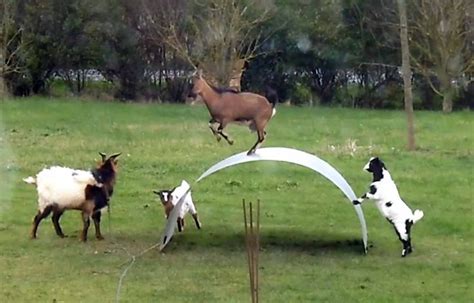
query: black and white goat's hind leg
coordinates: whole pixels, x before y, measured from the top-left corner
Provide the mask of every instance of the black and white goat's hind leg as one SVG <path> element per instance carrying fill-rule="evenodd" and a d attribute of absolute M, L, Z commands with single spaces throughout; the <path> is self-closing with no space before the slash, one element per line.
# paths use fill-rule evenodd
<path fill-rule="evenodd" d="M 400 256 L 405 257 L 412 252 L 411 239 L 411 228 L 413 224 L 412 220 L 407 219 L 406 221 L 398 223 L 393 224 L 395 230 L 399 238 L 403 245 L 402 254 Z"/>

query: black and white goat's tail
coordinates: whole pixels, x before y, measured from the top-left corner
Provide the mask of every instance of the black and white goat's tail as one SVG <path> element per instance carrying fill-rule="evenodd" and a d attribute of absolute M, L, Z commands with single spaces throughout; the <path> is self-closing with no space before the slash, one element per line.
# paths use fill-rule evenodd
<path fill-rule="evenodd" d="M 418 221 L 423 218 L 424 214 L 422 210 L 418 210 L 418 209 L 414 211 L 413 216 L 413 224 L 414 224 Z"/>
<path fill-rule="evenodd" d="M 36 185 L 36 179 L 34 177 L 30 176 L 28 177 L 23 179 L 23 181 L 29 184 L 33 184 Z"/>

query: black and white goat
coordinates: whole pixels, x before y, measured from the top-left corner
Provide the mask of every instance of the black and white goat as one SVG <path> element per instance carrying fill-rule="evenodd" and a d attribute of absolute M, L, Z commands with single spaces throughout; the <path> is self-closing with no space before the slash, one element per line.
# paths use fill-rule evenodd
<path fill-rule="evenodd" d="M 77 170 L 65 167 L 55 166 L 43 169 L 37 174 L 36 178 L 30 177 L 22 179 L 27 183 L 36 185 L 38 196 L 38 212 L 34 218 L 30 236 L 32 239 L 36 238 L 37 228 L 42 219 L 46 218 L 51 212 L 53 213 L 52 220 L 57 235 L 61 237 L 65 237 L 60 225 L 59 220 L 65 210 L 74 209 L 82 211 L 83 229 L 80 238 L 83 242 L 87 240 L 87 234 L 90 223 L 90 217 L 93 217 L 96 234 L 96 238 L 100 240 L 103 239 L 100 230 L 101 210 L 109 205 L 110 196 L 112 196 L 116 178 L 117 166 L 117 157 L 121 154 L 115 154 L 107 158 L 105 154 L 100 153 L 102 159 L 100 165 L 91 171 Z"/>
<path fill-rule="evenodd" d="M 177 203 L 180 196 L 182 196 L 189 187 L 189 184 L 183 179 L 181 185 L 170 190 L 152 191 L 159 196 L 165 211 L 165 217 L 168 218 L 171 212 Z M 191 192 L 188 192 L 185 197 L 180 211 L 178 217 L 177 221 L 178 231 L 180 232 L 184 230 L 184 217 L 186 213 L 190 213 L 192 216 L 198 229 L 201 229 L 201 223 L 198 216 L 196 208 L 194 204 L 191 196 Z"/>
<path fill-rule="evenodd" d="M 369 191 L 353 202 L 355 204 L 359 204 L 366 198 L 374 200 L 376 205 L 380 212 L 393 226 L 399 238 L 403 245 L 402 258 L 412 252 L 411 239 L 411 226 L 421 219 L 424 215 L 423 211 L 419 210 L 412 211 L 401 198 L 394 182 L 383 161 L 376 157 L 372 157 L 363 169 L 373 174 L 373 179 Z"/>

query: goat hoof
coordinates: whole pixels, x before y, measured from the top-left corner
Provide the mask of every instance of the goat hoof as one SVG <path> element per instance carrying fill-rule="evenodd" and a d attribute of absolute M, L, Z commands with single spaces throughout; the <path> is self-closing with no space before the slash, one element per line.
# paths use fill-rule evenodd
<path fill-rule="evenodd" d="M 97 236 L 96 235 L 96 239 L 100 241 L 106 239 L 101 235 Z"/>
<path fill-rule="evenodd" d="M 233 145 L 234 143 L 234 141 L 233 140 L 229 140 L 228 143 L 229 145 Z"/>

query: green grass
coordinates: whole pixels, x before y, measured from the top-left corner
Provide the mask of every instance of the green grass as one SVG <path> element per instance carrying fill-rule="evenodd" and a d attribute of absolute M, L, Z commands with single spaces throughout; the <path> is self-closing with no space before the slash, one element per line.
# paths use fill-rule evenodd
<path fill-rule="evenodd" d="M 203 225 L 201 232 L 196 230 L 188 217 L 186 232 L 176 235 L 164 253 L 153 250 L 138 258 L 125 277 L 120 302 L 249 302 L 247 263 L 243 237 L 242 198 L 262 203 L 260 292 L 262 302 L 468 302 L 474 298 L 473 286 L 473 116 L 471 112 L 459 112 L 447 115 L 435 112 L 416 112 L 418 151 L 406 152 L 405 117 L 403 112 L 320 108 L 289 108 L 281 106 L 268 128 L 269 136 L 264 146 L 287 146 L 316 154 L 330 163 L 344 176 L 357 194 L 361 194 L 370 182 L 370 176 L 361 169 L 371 155 L 379 155 L 384 159 L 408 205 L 425 211 L 425 217 L 413 229 L 414 253 L 407 258 L 400 258 L 401 246 L 392 228 L 380 215 L 371 202 L 363 205 L 369 231 L 369 254 L 365 257 L 361 252 L 359 223 L 353 209 L 335 186 L 314 172 L 294 165 L 270 162 L 246 164 L 230 168 L 209 177 L 193 187 L 193 194 Z M 0 302 L 111 302 L 115 300 L 118 280 L 130 259 L 128 253 L 135 255 L 157 242 L 164 225 L 164 213 L 151 190 L 175 186 L 183 179 L 193 182 L 206 168 L 228 156 L 249 149 L 256 137 L 241 126 L 231 126 L 228 130 L 237 142 L 232 146 L 216 142 L 207 127 L 208 113 L 203 106 L 150 105 L 68 100 L 24 99 L 0 103 Z M 94 240 L 92 229 L 87 244 L 80 243 L 77 236 L 82 225 L 78 211 L 68 211 L 62 218 L 63 231 L 71 237 L 58 239 L 49 218 L 41 223 L 37 241 L 28 239 L 30 224 L 36 210 L 36 191 L 20 180 L 52 164 L 88 169 L 99 159 L 98 151 L 123 153 L 119 162 L 120 167 L 110 220 L 105 217 L 103 223 L 104 241 Z"/>

